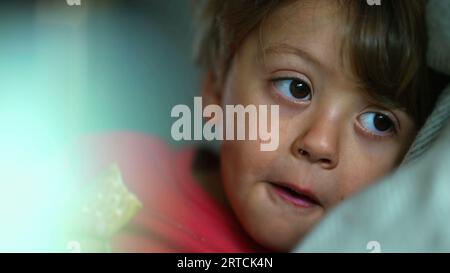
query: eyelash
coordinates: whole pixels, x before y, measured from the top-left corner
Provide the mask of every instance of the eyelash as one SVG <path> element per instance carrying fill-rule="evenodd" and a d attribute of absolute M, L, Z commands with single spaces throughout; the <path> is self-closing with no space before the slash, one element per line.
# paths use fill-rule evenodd
<path fill-rule="evenodd" d="M 390 114 L 383 112 L 375 110 L 370 110 L 362 113 L 358 115 L 357 121 L 356 124 L 357 129 L 359 130 L 366 135 L 376 140 L 384 140 L 384 139 L 392 137 L 398 134 L 399 130 L 398 120 Z M 359 120 L 359 117 L 364 114 L 368 114 L 366 113 L 374 113 L 383 115 L 389 118 L 389 119 L 392 124 L 392 131 L 384 135 L 374 133 L 364 127 Z"/>
<path fill-rule="evenodd" d="M 294 76 L 279 76 L 281 77 L 276 77 L 269 80 L 271 88 L 277 97 L 284 99 L 286 102 L 286 100 L 290 103 L 292 103 L 296 105 L 303 104 L 310 101 L 314 95 L 312 84 L 306 76 L 302 77 Z M 299 99 L 297 100 L 289 98 L 284 94 L 282 94 L 282 91 L 278 89 L 275 85 L 277 82 L 284 81 L 290 81 L 288 80 L 295 81 L 300 81 L 305 83 L 309 89 L 311 94 L 310 93 L 311 99 L 307 101 L 304 101 Z"/>
<path fill-rule="evenodd" d="M 309 103 L 314 96 L 314 93 L 311 82 L 306 78 L 295 76 L 280 76 L 269 80 L 272 89 L 276 96 L 292 104 L 299 105 Z M 367 136 L 373 139 L 378 140 L 383 140 L 394 136 L 398 134 L 399 129 L 398 120 L 390 114 L 377 110 L 372 110 L 370 111 L 366 111 L 358 115 L 356 126 L 359 130 Z M 303 100 L 299 99 L 297 100 L 289 98 L 281 91 L 275 85 L 276 83 L 285 80 L 298 81 L 302 81 L 307 85 L 310 90 L 310 94 L 311 98 L 308 100 Z M 390 123 L 392 123 L 392 127 L 391 131 L 385 134 L 379 134 L 375 133 L 368 129 L 362 124 L 361 125 L 360 117 L 365 114 L 369 114 L 370 113 L 382 115 L 388 118 Z"/>

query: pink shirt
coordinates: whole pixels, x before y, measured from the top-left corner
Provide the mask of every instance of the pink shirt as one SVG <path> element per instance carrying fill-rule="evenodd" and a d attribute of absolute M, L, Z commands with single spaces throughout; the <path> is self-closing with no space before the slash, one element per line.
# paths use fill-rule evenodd
<path fill-rule="evenodd" d="M 87 141 L 86 149 L 81 152 L 89 158 L 88 164 L 89 174 L 94 175 L 112 163 L 117 163 L 122 173 L 124 183 L 142 202 L 143 208 L 126 227 L 113 237 L 111 242 L 113 251 L 124 252 L 260 252 L 265 250 L 252 241 L 241 227 L 233 213 L 213 199 L 195 180 L 192 174 L 192 165 L 196 150 L 192 148 L 174 149 L 162 141 L 145 134 L 124 132 L 92 137 Z"/>

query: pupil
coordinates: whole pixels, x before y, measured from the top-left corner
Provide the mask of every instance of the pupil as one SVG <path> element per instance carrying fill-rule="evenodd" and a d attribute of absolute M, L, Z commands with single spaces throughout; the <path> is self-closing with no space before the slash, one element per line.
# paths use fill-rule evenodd
<path fill-rule="evenodd" d="M 392 127 L 392 123 L 390 119 L 386 116 L 381 114 L 376 114 L 374 118 L 374 124 L 376 129 L 380 131 L 386 131 L 391 129 Z"/>
<path fill-rule="evenodd" d="M 290 91 L 292 95 L 296 98 L 302 99 L 306 98 L 310 95 L 310 91 L 308 86 L 306 83 L 296 80 L 298 81 L 292 81 L 291 85 L 290 86 Z"/>

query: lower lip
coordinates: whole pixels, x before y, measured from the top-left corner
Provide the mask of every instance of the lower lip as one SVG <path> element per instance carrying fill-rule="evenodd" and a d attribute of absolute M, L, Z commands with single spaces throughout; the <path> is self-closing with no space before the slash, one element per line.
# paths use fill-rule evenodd
<path fill-rule="evenodd" d="M 314 204 L 302 198 L 293 196 L 287 192 L 283 190 L 283 189 L 271 184 L 270 185 L 270 186 L 278 196 L 279 196 L 285 201 L 295 206 L 305 208 L 311 208 L 315 206 L 317 205 L 315 204 Z"/>

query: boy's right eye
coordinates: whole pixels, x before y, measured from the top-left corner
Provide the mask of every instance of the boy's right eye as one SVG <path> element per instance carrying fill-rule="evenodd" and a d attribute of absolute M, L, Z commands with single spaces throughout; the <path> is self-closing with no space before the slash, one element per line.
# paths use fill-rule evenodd
<path fill-rule="evenodd" d="M 303 80 L 298 78 L 280 78 L 272 81 L 274 86 L 277 90 L 279 92 L 284 96 L 291 100 L 297 101 L 301 102 L 310 101 L 312 97 L 312 93 L 310 85 Z"/>

